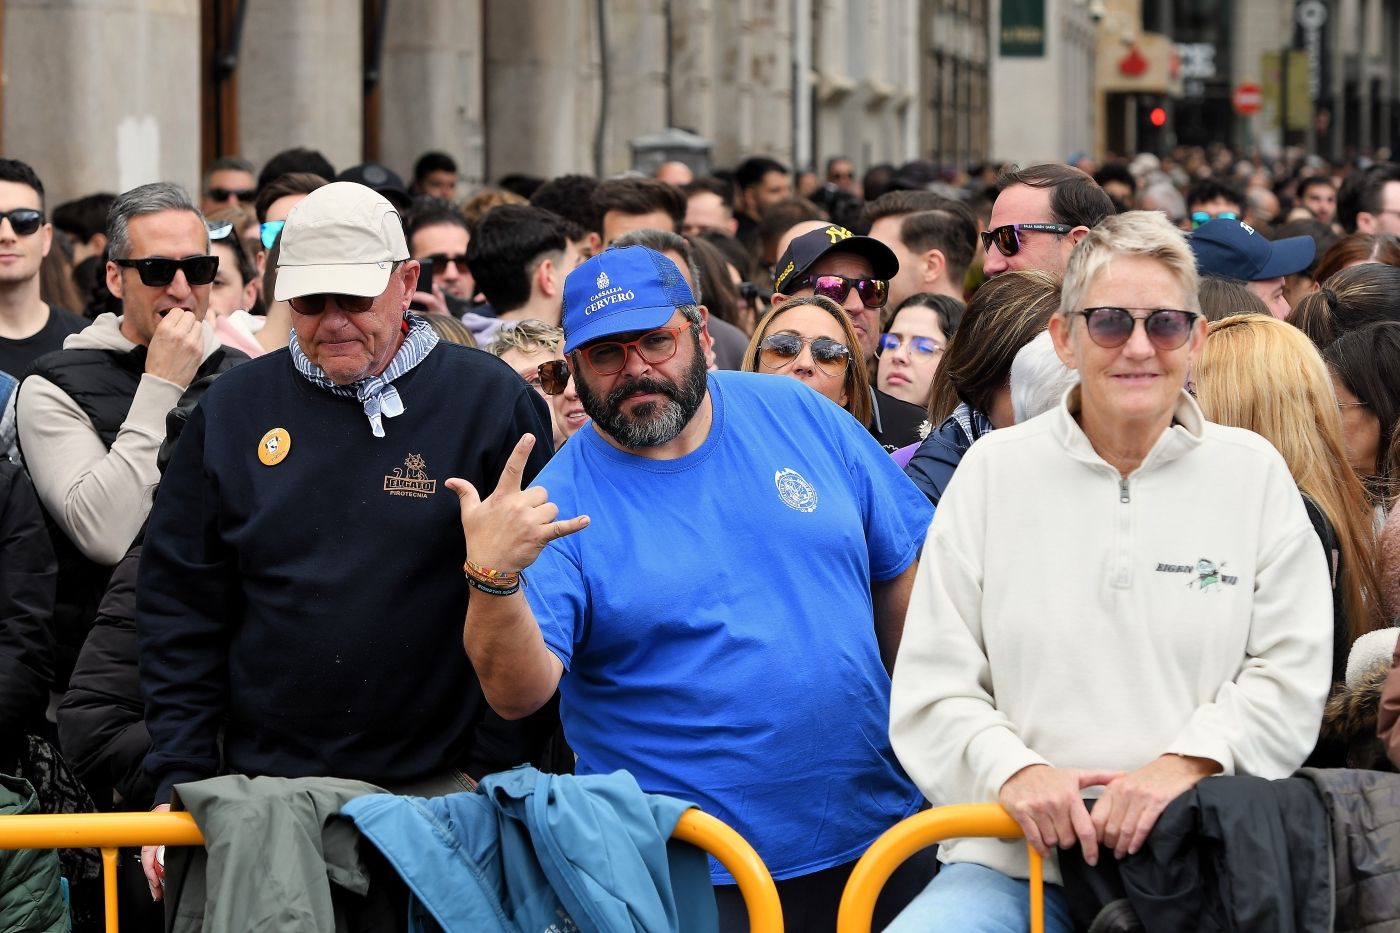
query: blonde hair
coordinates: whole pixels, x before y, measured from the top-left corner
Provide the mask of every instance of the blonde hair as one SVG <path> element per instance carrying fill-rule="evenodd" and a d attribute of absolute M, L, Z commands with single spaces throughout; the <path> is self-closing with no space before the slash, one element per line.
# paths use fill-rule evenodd
<path fill-rule="evenodd" d="M 503 326 L 497 333 L 495 341 L 488 347 L 488 351 L 499 357 L 506 351 L 515 350 L 527 354 L 546 349 L 559 353 L 564 341 L 563 329 L 538 320 L 523 320 L 511 325 Z"/>
<path fill-rule="evenodd" d="M 1309 338 L 1295 327 L 1265 314 L 1229 316 L 1210 325 L 1205 346 L 1194 368 L 1198 402 L 1208 420 L 1253 431 L 1271 442 L 1283 457 L 1300 491 L 1316 504 L 1336 532 L 1345 573 L 1339 580 L 1350 640 L 1378 627 L 1379 583 L 1375 560 L 1372 510 L 1363 486 L 1347 461 L 1338 404 L 1325 363 Z"/>
<path fill-rule="evenodd" d="M 849 317 L 841 307 L 823 296 L 807 296 L 788 299 L 770 309 L 758 322 L 744 354 L 741 369 L 745 372 L 760 372 L 758 361 L 760 353 L 759 344 L 766 337 L 776 318 L 789 309 L 801 306 L 817 307 L 829 313 L 838 323 L 843 335 L 842 341 L 850 351 L 844 379 L 844 389 L 847 399 L 845 407 L 865 428 L 870 426 L 872 415 L 872 405 L 869 378 L 861 352 L 859 340 Z"/>
<path fill-rule="evenodd" d="M 1186 306 L 1183 310 L 1199 312 L 1199 277 L 1194 255 L 1183 232 L 1171 224 L 1164 214 L 1156 211 L 1129 211 L 1105 219 L 1091 229 L 1072 252 L 1066 268 L 1060 296 L 1060 313 L 1067 316 L 1079 311 L 1085 292 L 1101 272 L 1118 256 L 1137 256 L 1156 260 L 1172 273 L 1185 296 Z"/>

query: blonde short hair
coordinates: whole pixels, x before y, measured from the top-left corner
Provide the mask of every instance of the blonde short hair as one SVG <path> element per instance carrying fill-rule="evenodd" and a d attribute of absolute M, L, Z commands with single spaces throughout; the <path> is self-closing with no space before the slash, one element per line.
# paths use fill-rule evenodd
<path fill-rule="evenodd" d="M 1165 266 L 1176 279 L 1185 297 L 1186 310 L 1199 312 L 1199 277 L 1194 255 L 1183 232 L 1171 224 L 1163 213 L 1152 211 L 1131 211 L 1108 217 L 1092 228 L 1074 249 L 1069 260 L 1061 289 L 1059 314 L 1070 315 L 1079 310 L 1086 291 L 1099 274 L 1118 256 L 1139 256 L 1156 260 Z"/>

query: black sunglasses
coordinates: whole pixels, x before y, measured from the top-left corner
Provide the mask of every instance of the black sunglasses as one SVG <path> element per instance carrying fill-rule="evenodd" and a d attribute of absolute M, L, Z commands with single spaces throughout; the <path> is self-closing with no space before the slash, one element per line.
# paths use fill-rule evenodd
<path fill-rule="evenodd" d="M 888 299 L 888 280 L 872 278 L 854 278 L 836 274 L 808 274 L 796 278 L 791 286 L 793 294 L 810 286 L 814 295 L 828 298 L 839 305 L 843 305 L 852 288 L 856 290 L 865 308 L 876 309 L 884 307 Z"/>
<path fill-rule="evenodd" d="M 760 361 L 766 369 L 779 370 L 787 366 L 799 355 L 804 344 L 809 346 L 812 359 L 816 366 L 829 376 L 838 376 L 848 368 L 851 352 L 846 345 L 827 337 L 805 338 L 794 334 L 778 333 L 767 336 L 759 343 Z"/>
<path fill-rule="evenodd" d="M 540 364 L 537 368 L 541 388 L 546 394 L 551 396 L 560 394 L 565 391 L 571 374 L 567 362 L 563 360 L 553 360 Z"/>
<path fill-rule="evenodd" d="M 235 196 L 242 203 L 252 203 L 257 197 L 257 189 L 232 189 L 215 187 L 208 190 L 207 195 L 211 200 L 220 201 L 226 201 Z"/>
<path fill-rule="evenodd" d="M 44 221 L 44 217 L 41 211 L 27 208 L 20 208 L 7 211 L 0 211 L 0 219 L 8 218 L 15 234 L 21 236 L 29 236 L 37 232 Z"/>
<path fill-rule="evenodd" d="M 985 250 L 990 250 L 994 244 L 1003 257 L 1015 256 L 1021 249 L 1019 237 L 1020 232 L 1046 232 L 1061 235 L 1068 234 L 1074 229 L 1072 225 L 1049 223 L 1024 223 L 1005 225 L 980 233 Z"/>
<path fill-rule="evenodd" d="M 167 287 L 173 280 L 177 271 L 183 272 L 189 285 L 200 286 L 212 283 L 219 267 L 219 257 L 212 255 L 203 255 L 176 259 L 163 258 L 119 259 L 112 260 L 121 268 L 136 268 L 142 284 L 152 287 Z"/>
<path fill-rule="evenodd" d="M 431 260 L 435 269 L 443 269 L 449 263 L 455 264 L 458 274 L 465 275 L 470 275 L 470 270 L 467 263 L 466 253 L 451 255 L 443 253 L 435 253 L 423 258 Z"/>
<path fill-rule="evenodd" d="M 1130 309 L 1118 307 L 1094 307 L 1078 312 L 1085 318 L 1088 335 L 1095 344 L 1105 348 L 1120 348 L 1130 339 L 1138 321 L 1142 321 L 1146 335 L 1154 346 L 1161 350 L 1176 350 L 1186 343 L 1198 314 L 1190 311 L 1171 309 Z M 1132 314 L 1132 310 L 1147 311 L 1141 318 Z"/>

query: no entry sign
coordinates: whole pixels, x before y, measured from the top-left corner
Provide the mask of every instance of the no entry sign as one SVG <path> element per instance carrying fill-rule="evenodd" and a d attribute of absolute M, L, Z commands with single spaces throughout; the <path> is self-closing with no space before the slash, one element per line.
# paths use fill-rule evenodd
<path fill-rule="evenodd" d="M 1262 92 L 1260 87 L 1253 83 L 1242 83 L 1235 88 L 1232 95 L 1232 102 L 1234 110 L 1239 114 L 1245 116 L 1251 116 L 1256 114 L 1260 111 L 1262 104 Z"/>

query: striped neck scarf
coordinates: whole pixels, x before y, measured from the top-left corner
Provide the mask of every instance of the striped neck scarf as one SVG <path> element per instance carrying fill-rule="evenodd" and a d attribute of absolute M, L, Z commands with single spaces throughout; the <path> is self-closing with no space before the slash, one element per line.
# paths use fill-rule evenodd
<path fill-rule="evenodd" d="M 311 383 L 335 395 L 356 399 L 360 402 L 375 437 L 385 437 L 383 418 L 391 418 L 402 414 L 405 409 L 401 398 L 392 383 L 396 379 L 423 361 L 440 340 L 435 330 L 423 319 L 411 314 L 405 317 L 410 326 L 402 345 L 386 369 L 380 375 L 368 377 L 347 385 L 337 385 L 326 376 L 325 372 L 304 354 L 294 333 L 289 348 L 296 370 Z"/>

